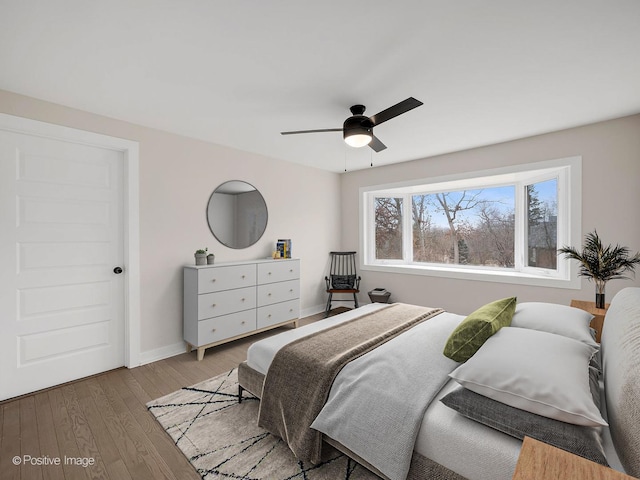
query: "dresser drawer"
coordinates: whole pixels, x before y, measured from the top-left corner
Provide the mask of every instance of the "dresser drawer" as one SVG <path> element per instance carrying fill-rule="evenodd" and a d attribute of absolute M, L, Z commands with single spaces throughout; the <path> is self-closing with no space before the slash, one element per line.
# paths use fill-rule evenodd
<path fill-rule="evenodd" d="M 299 298 L 299 280 L 289 280 L 291 281 L 280 282 L 261 285 L 257 286 L 257 301 L 259 307 L 276 303 L 292 300 Z"/>
<path fill-rule="evenodd" d="M 259 307 L 257 310 L 257 328 L 260 329 L 282 322 L 299 318 L 299 299 L 289 301 L 266 306 Z"/>
<path fill-rule="evenodd" d="M 204 268 L 198 270 L 198 292 L 199 294 L 233 289 L 256 285 L 256 264 L 248 264 L 246 265 L 239 265 Z"/>
<path fill-rule="evenodd" d="M 256 287 L 250 287 L 198 295 L 198 320 L 221 316 L 236 312 L 252 309 L 256 308 Z"/>
<path fill-rule="evenodd" d="M 258 264 L 258 284 L 262 284 L 275 282 L 279 282 L 296 279 L 300 278 L 300 264 L 298 260 L 293 260 L 289 261 L 283 260 Z"/>
<path fill-rule="evenodd" d="M 248 311 L 240 312 L 205 320 L 198 322 L 198 341 L 199 345 L 204 345 L 223 340 L 252 331 L 256 329 L 256 310 L 250 310 Z"/>

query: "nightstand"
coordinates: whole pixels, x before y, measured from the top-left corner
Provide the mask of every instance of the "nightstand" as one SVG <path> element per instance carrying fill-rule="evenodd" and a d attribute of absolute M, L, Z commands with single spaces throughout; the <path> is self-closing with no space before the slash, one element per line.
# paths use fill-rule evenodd
<path fill-rule="evenodd" d="M 528 437 L 525 437 L 512 480 L 556 480 L 560 479 L 591 480 L 634 480 L 632 477 L 581 457 Z"/>
<path fill-rule="evenodd" d="M 605 304 L 605 309 L 596 308 L 595 302 L 586 301 L 578 300 L 571 300 L 570 306 L 578 308 L 588 312 L 595 316 L 592 320 L 590 325 L 596 332 L 596 341 L 600 344 L 604 320 L 605 315 L 610 304 Z"/>

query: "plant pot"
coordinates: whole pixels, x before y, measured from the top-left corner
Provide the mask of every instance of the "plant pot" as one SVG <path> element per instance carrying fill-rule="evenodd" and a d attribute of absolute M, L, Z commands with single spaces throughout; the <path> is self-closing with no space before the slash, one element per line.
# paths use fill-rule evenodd
<path fill-rule="evenodd" d="M 209 265 L 213 265 L 214 263 L 215 258 L 214 254 L 208 254 L 206 260 L 207 258 L 207 264 Z"/>
<path fill-rule="evenodd" d="M 605 293 L 596 293 L 596 298 L 595 302 L 596 304 L 596 308 L 603 309 L 605 308 Z"/>
<path fill-rule="evenodd" d="M 196 252 L 195 257 L 195 264 L 198 265 L 206 265 L 207 263 L 207 255 L 205 254 L 197 254 Z"/>
<path fill-rule="evenodd" d="M 596 298 L 595 302 L 596 304 L 596 308 L 603 309 L 605 308 L 605 288 L 606 282 L 597 282 L 596 285 Z"/>

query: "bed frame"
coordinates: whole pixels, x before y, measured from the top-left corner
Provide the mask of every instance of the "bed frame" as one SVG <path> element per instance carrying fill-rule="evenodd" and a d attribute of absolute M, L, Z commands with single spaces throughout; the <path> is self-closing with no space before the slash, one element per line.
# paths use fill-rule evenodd
<path fill-rule="evenodd" d="M 606 411 L 609 427 L 616 451 L 625 470 L 630 475 L 640 478 L 640 288 L 626 288 L 615 296 L 606 315 L 601 343 Z M 414 451 L 407 480 L 417 480 L 426 478 L 438 480 L 465 480 L 461 475 Z M 242 402 L 242 393 L 244 389 L 260 399 L 265 376 L 242 362 L 238 368 L 239 397 L 237 401 Z M 384 475 L 345 447 L 331 438 L 324 436 L 324 441 L 386 480 Z"/>

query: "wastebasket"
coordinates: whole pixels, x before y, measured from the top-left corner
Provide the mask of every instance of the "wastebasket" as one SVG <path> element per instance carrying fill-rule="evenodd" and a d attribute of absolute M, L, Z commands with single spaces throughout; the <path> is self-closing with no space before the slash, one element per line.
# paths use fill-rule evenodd
<path fill-rule="evenodd" d="M 372 303 L 388 303 L 391 293 L 384 288 L 375 288 L 368 292 L 369 297 Z"/>

